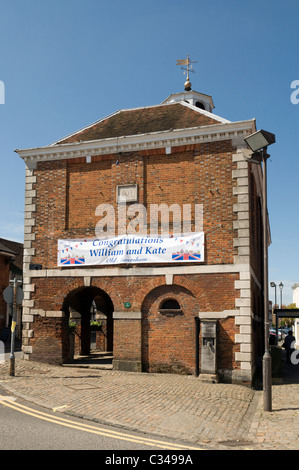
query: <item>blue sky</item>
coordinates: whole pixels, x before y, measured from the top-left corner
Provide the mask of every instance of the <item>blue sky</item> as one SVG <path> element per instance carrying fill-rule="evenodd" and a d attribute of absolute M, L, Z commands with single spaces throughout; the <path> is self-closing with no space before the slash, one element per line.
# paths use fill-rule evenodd
<path fill-rule="evenodd" d="M 23 242 L 24 178 L 24 164 L 13 150 L 46 145 L 119 109 L 158 104 L 171 94 L 183 90 L 184 77 L 175 60 L 189 56 L 198 62 L 194 67 L 196 73 L 190 75 L 193 89 L 213 96 L 215 106 L 214 113 L 233 121 L 256 118 L 258 127 L 276 134 L 277 143 L 269 148 L 271 158 L 268 163 L 268 202 L 271 226 L 272 244 L 269 250 L 269 280 L 284 284 L 283 303 L 292 303 L 292 284 L 299 281 L 298 229 L 298 180 L 299 106 L 291 103 L 291 82 L 299 79 L 298 56 L 299 31 L 298 24 L 298 0 L 254 0 L 190 0 L 186 2 L 174 0 L 107 0 L 0 0 L 0 80 L 5 86 L 5 104 L 0 104 L 1 211 L 0 237 Z M 274 289 L 270 289 L 270 299 L 274 300 Z"/>

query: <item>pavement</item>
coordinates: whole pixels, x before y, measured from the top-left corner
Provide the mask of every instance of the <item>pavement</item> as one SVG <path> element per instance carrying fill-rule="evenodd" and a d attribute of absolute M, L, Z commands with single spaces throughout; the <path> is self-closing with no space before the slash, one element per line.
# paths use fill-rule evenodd
<path fill-rule="evenodd" d="M 284 361 L 282 378 L 272 380 L 272 412 L 263 410 L 263 391 L 235 384 L 212 383 L 201 382 L 197 377 L 172 374 L 155 374 L 114 371 L 111 367 L 111 358 L 104 357 L 101 364 L 94 353 L 93 361 L 88 358 L 79 360 L 67 366 L 56 366 L 24 360 L 16 354 L 14 377 L 9 375 L 9 362 L 7 358 L 0 366 L 0 384 L 9 394 L 32 403 L 57 412 L 130 431 L 146 433 L 152 436 L 174 439 L 209 450 L 299 450 L 299 365 L 288 364 Z"/>

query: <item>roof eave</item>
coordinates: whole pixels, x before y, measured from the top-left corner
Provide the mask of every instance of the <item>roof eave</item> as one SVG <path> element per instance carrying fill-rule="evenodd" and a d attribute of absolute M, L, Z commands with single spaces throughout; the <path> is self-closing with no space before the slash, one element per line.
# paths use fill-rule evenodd
<path fill-rule="evenodd" d="M 156 142 L 160 143 L 160 147 L 167 146 L 167 141 L 171 140 L 198 137 L 207 137 L 207 141 L 214 135 L 216 136 L 227 133 L 236 133 L 239 131 L 247 131 L 252 134 L 256 129 L 256 120 L 254 118 L 246 121 L 229 122 L 191 128 L 177 129 L 172 129 L 150 133 L 116 137 L 111 138 L 71 143 L 67 143 L 35 148 L 17 149 L 15 151 L 22 159 L 33 158 L 36 156 L 57 155 L 61 158 L 63 154 L 70 154 L 79 150 L 87 152 L 92 149 L 97 150 L 101 148 L 105 148 L 107 153 L 118 153 L 113 148 L 119 148 L 124 145 L 132 146 L 136 144 L 141 145 Z"/>

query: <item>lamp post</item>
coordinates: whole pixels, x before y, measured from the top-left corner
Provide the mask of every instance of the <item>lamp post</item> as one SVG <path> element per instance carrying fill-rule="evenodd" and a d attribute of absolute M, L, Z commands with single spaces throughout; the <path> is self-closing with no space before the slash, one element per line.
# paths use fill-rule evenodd
<path fill-rule="evenodd" d="M 264 300 L 264 338 L 265 348 L 263 359 L 263 380 L 264 402 L 264 411 L 272 411 L 272 364 L 269 345 L 269 310 L 268 287 L 268 237 L 267 196 L 267 160 L 269 156 L 267 153 L 267 147 L 275 142 L 275 135 L 261 129 L 244 139 L 248 146 L 253 152 L 250 159 L 253 163 L 262 163 L 263 167 L 263 183 L 262 187 L 263 199 L 263 267 L 264 278 L 263 280 Z"/>
<path fill-rule="evenodd" d="M 282 282 L 279 284 L 280 292 L 280 309 L 282 309 L 282 291 L 284 286 Z"/>
<path fill-rule="evenodd" d="M 270 282 L 270 286 L 275 288 L 275 305 L 274 303 L 275 307 L 276 309 L 277 302 L 276 287 L 278 286 L 274 283 L 276 282 Z"/>

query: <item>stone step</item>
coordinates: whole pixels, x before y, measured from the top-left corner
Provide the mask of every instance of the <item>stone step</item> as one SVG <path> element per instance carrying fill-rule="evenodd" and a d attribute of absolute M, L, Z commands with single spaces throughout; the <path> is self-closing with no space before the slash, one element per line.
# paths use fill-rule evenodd
<path fill-rule="evenodd" d="M 77 368 L 93 369 L 102 370 L 111 370 L 113 369 L 113 365 L 111 364 L 96 364 L 88 363 L 84 364 L 76 363 L 70 363 L 66 364 L 62 364 L 62 367 Z"/>

